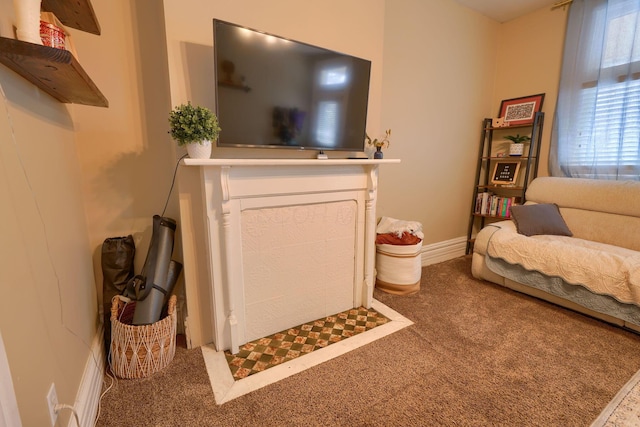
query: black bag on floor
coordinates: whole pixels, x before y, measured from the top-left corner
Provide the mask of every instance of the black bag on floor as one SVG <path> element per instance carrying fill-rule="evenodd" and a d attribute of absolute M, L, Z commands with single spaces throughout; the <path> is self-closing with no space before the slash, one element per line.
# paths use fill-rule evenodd
<path fill-rule="evenodd" d="M 101 254 L 101 264 L 103 276 L 103 299 L 104 321 L 104 334 L 105 348 L 108 354 L 110 345 L 111 329 L 110 317 L 112 301 L 113 297 L 122 293 L 130 279 L 134 276 L 134 267 L 135 245 L 132 235 L 121 237 L 108 238 L 103 242 Z"/>

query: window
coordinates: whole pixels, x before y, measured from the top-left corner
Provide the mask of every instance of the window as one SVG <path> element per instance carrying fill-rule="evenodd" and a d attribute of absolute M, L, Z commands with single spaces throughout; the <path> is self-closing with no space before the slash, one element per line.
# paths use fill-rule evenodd
<path fill-rule="evenodd" d="M 328 87 L 342 87 L 346 85 L 348 75 L 346 66 L 338 66 L 336 67 L 329 67 L 321 69 L 320 74 L 320 86 L 327 88 Z"/>
<path fill-rule="evenodd" d="M 552 156 L 551 171 L 553 175 L 607 179 L 640 180 L 640 0 L 574 0 L 569 16 L 560 88 L 552 141 Z"/>
<path fill-rule="evenodd" d="M 340 105 L 338 102 L 330 101 L 322 101 L 318 103 L 318 118 L 315 139 L 323 146 L 333 146 L 336 144 L 338 127 L 339 125 L 339 111 Z"/>
<path fill-rule="evenodd" d="M 348 99 L 349 85 L 351 76 L 349 64 L 345 63 L 345 60 L 321 60 L 316 65 L 316 81 L 314 87 L 312 106 L 312 132 L 315 142 L 322 147 L 335 147 L 343 132 L 345 108 Z"/>

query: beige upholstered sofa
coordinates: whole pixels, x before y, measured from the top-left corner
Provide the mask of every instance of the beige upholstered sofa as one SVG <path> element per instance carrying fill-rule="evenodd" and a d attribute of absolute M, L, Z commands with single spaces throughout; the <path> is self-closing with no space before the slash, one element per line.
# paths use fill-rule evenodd
<path fill-rule="evenodd" d="M 472 261 L 472 273 L 474 277 L 484 279 L 538 297 L 611 323 L 640 332 L 640 181 L 612 181 L 571 178 L 539 177 L 532 182 L 526 193 L 527 204 L 521 208 L 531 214 L 487 225 L 476 236 Z M 531 212 L 531 204 L 539 204 L 538 208 L 558 206 L 561 216 L 549 219 L 546 213 Z M 551 224 L 541 235 L 526 236 L 518 232 L 530 226 L 529 221 L 535 222 L 534 229 L 540 225 Z M 563 235 L 562 231 L 554 232 L 555 222 L 564 220 L 572 236 Z"/>

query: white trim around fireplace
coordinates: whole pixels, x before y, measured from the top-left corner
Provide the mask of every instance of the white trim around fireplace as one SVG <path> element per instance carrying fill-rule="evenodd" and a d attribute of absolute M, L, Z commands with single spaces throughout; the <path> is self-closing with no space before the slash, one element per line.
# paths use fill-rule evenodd
<path fill-rule="evenodd" d="M 179 182 L 181 230 L 188 315 L 184 323 L 189 348 L 213 343 L 216 349 L 237 352 L 238 348 L 247 341 L 245 276 L 246 268 L 242 243 L 243 224 L 242 215 L 244 211 L 264 209 L 286 209 L 292 207 L 355 201 L 354 266 L 349 273 L 352 278 L 352 307 L 371 306 L 374 284 L 376 205 L 379 165 L 399 163 L 397 159 L 369 160 L 332 159 L 328 160 L 304 159 L 210 159 L 204 160 L 184 159 L 180 169 Z M 335 311 L 334 305 L 324 303 L 320 297 L 309 314 L 309 320 L 319 317 L 317 310 L 326 305 L 327 316 Z M 299 260 L 292 256 L 289 266 L 277 266 L 280 273 L 299 268 Z M 278 310 L 278 304 L 287 304 L 287 300 L 266 308 L 265 312 Z M 265 286 L 275 286 L 273 282 L 265 279 Z M 289 279 L 285 273 L 279 276 L 280 281 Z M 331 227 L 325 224 L 325 232 L 331 234 Z M 274 333 L 282 325 L 273 323 Z M 291 325 L 301 323 L 298 315 Z M 299 286 L 293 281 L 286 286 Z M 310 268 L 309 279 L 314 274 Z M 307 233 L 301 233 L 304 240 Z"/>

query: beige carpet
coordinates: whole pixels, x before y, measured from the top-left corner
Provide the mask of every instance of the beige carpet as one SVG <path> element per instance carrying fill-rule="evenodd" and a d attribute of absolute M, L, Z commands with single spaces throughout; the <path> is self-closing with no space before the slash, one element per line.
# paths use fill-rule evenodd
<path fill-rule="evenodd" d="M 504 288 L 470 278 L 470 258 L 464 257 L 424 268 L 421 292 L 412 296 L 393 296 L 377 291 L 374 297 L 416 323 L 411 326 L 300 373 L 218 406 L 215 402 L 200 350 L 179 348 L 173 362 L 161 372 L 143 380 L 120 380 L 103 398 L 98 426 L 229 426 L 252 425 L 327 426 L 423 426 L 428 425 L 475 426 L 482 425 L 505 426 L 588 426 L 640 367 L 640 336 Z"/>

